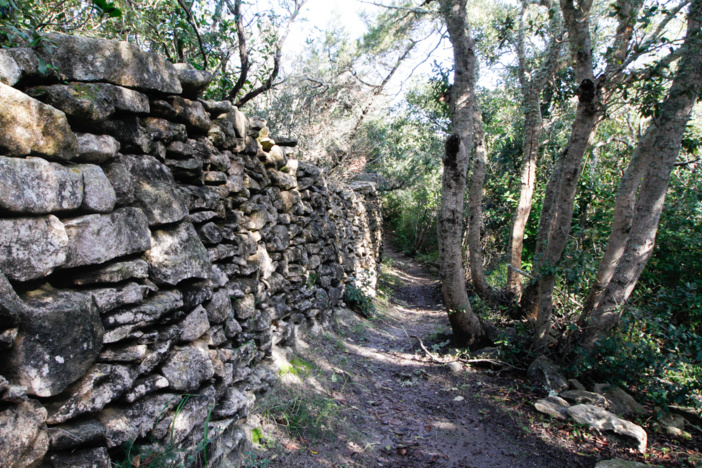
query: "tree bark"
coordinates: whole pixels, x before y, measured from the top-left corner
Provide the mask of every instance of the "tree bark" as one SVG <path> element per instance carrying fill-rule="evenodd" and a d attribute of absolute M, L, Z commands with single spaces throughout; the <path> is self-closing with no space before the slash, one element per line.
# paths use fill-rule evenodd
<path fill-rule="evenodd" d="M 521 294 L 522 278 L 517 269 L 522 269 L 522 259 L 524 232 L 531 212 L 542 126 L 541 101 L 541 94 L 545 86 L 553 77 L 558 67 L 558 60 L 561 50 L 561 36 L 562 22 L 560 12 L 552 12 L 549 26 L 552 36 L 546 52 L 546 57 L 543 64 L 533 77 L 528 69 L 526 54 L 524 47 L 524 33 L 523 18 L 520 22 L 520 31 L 517 43 L 518 71 L 523 96 L 522 103 L 524 110 L 524 128 L 522 166 L 520 180 L 520 195 L 510 231 L 508 251 L 508 265 L 506 291 L 509 295 L 518 299 Z M 522 19 L 526 13 L 529 3 L 523 0 L 522 7 Z"/>
<path fill-rule="evenodd" d="M 702 0 L 692 0 L 690 7 L 687 31 L 680 63 L 667 96 L 640 142 L 627 172 L 631 177 L 622 179 L 608 248 L 600 268 L 604 273 L 593 289 L 597 298 L 584 313 L 581 321 L 588 324 L 582 341 L 585 346 L 591 347 L 617 325 L 621 316 L 623 306 L 628 299 L 653 251 L 660 216 L 663 209 L 670 177 L 680 150 L 682 138 L 696 100 L 702 88 Z M 627 219 L 627 210 L 631 205 L 637 179 L 641 182 L 632 216 Z M 638 179 L 643 172 L 643 179 Z"/>
<path fill-rule="evenodd" d="M 468 231 L 469 241 L 469 263 L 472 282 L 478 295 L 484 299 L 489 299 L 492 295 L 492 291 L 488 284 L 484 273 L 481 240 L 482 216 L 482 204 L 484 183 L 486 172 L 486 151 L 483 124 L 479 113 L 475 112 L 474 160 L 469 192 L 469 227 Z"/>
<path fill-rule="evenodd" d="M 439 217 L 439 257 L 443 296 L 456 342 L 464 347 L 478 343 L 483 332 L 479 319 L 472 313 L 465 285 L 465 273 L 463 268 L 461 250 L 461 239 L 463 231 L 463 213 L 469 152 L 473 138 L 472 129 L 476 107 L 475 91 L 477 66 L 474 40 L 470 34 L 466 18 L 466 0 L 441 0 L 441 12 L 446 22 L 454 52 L 454 83 L 452 91 L 452 118 L 453 134 L 447 139 L 443 161 L 442 193 Z"/>
<path fill-rule="evenodd" d="M 553 304 L 552 299 L 555 282 L 555 267 L 563 252 L 571 226 L 575 194 L 579 177 L 581 173 L 583 157 L 596 128 L 599 106 L 599 90 L 593 72 L 592 48 L 589 27 L 590 12 L 592 5 L 592 0 L 583 0 L 576 6 L 573 0 L 561 0 L 561 8 L 568 33 L 570 50 L 574 61 L 575 75 L 580 84 L 578 90 L 578 103 L 569 141 L 560 158 L 560 171 L 558 183 L 551 183 L 555 188 L 552 196 L 544 200 L 544 210 L 552 210 L 552 221 L 540 220 L 541 258 L 537 259 L 539 267 L 537 314 L 534 324 L 533 349 L 539 351 L 544 349 L 548 344 Z"/>

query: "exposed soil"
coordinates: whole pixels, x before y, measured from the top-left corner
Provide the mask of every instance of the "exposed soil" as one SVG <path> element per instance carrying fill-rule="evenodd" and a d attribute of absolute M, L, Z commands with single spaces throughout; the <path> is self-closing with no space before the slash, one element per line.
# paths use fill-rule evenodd
<path fill-rule="evenodd" d="M 419 337 L 430 352 L 447 345 L 449 328 L 447 316 L 443 310 L 438 282 L 427 268 L 387 246 L 383 255 L 387 258 L 381 288 L 386 294 L 385 306 L 380 306 L 376 319 L 366 320 L 346 309 L 339 311 L 334 333 L 322 332 L 301 342 L 295 351 L 284 358 L 278 355 L 281 380 L 279 387 L 259 402 L 258 415 L 248 425 L 254 430 L 255 448 L 246 454 L 245 466 L 306 467 L 536 467 L 540 468 L 593 467 L 598 460 L 617 457 L 645 461 L 632 450 L 613 448 L 605 439 L 543 416 L 533 410 L 533 402 L 546 394 L 531 386 L 519 372 L 472 368 L 457 362 L 449 366 L 430 357 L 420 345 Z M 671 466 L 685 466 L 676 461 Z"/>

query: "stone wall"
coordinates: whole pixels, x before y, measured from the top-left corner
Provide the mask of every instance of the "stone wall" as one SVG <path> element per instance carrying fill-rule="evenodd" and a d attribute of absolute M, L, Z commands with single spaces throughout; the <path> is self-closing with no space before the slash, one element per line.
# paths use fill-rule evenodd
<path fill-rule="evenodd" d="M 110 466 L 110 457 L 117 460 L 125 443 L 175 445 L 185 449 L 201 446 L 208 420 L 210 461 L 237 447 L 243 437 L 239 424 L 247 416 L 257 395 L 266 391 L 277 378 L 264 365 L 274 346 L 291 346 L 299 329 L 327 325 L 348 281 L 374 292 L 381 245 L 378 198 L 372 185 L 330 185 L 319 168 L 299 161 L 295 140 L 270 137 L 264 120 L 244 115 L 228 101 L 215 102 L 196 99 L 212 77 L 183 64 L 173 64 L 125 43 L 52 34 L 50 53 L 24 48 L 0 50 L 0 458 L 4 467 L 35 466 Z"/>

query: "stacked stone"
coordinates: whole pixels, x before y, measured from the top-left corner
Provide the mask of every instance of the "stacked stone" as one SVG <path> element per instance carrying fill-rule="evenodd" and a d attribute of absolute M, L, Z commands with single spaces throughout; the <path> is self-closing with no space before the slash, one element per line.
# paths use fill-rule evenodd
<path fill-rule="evenodd" d="M 0 350 L 0 459 L 8 466 L 110 466 L 110 456 L 118 456 L 124 443 L 146 444 L 152 441 L 183 447 L 182 455 L 203 442 L 207 423 L 209 439 L 224 433 L 209 448 L 210 461 L 236 448 L 243 437 L 237 423 L 248 415 L 257 394 L 265 392 L 276 379 L 264 365 L 274 346 L 293 346 L 298 328 L 327 324 L 347 282 L 355 281 L 374 291 L 380 247 L 377 194 L 366 187 L 360 190 L 373 200 L 369 217 L 365 198 L 346 186 L 328 184 L 320 168 L 297 161 L 296 140 L 269 137 L 265 120 L 246 116 L 229 103 L 198 100 L 212 76 L 183 64 L 171 64 L 128 43 L 51 34 L 50 53 L 24 48 L 0 50 Z M 39 73 L 41 60 L 52 65 L 48 73 Z"/>

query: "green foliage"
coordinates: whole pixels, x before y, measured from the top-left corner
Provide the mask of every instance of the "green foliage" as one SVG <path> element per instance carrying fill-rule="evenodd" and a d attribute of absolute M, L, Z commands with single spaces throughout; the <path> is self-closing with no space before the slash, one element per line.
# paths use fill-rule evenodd
<path fill-rule="evenodd" d="M 608 382 L 628 387 L 655 404 L 664 408 L 671 404 L 678 404 L 697 407 L 702 410 L 702 337 L 690 331 L 687 327 L 674 325 L 668 317 L 650 314 L 631 309 L 625 314 L 618 331 L 598 343 L 596 349 L 591 352 L 582 349 L 578 349 L 578 358 L 572 370 L 581 377 L 596 382 Z"/>
<path fill-rule="evenodd" d="M 344 293 L 344 300 L 350 307 L 358 312 L 363 316 L 367 318 L 373 317 L 377 311 L 371 297 L 364 293 L 362 289 L 358 287 L 353 283 L 350 283 L 346 285 Z"/>

